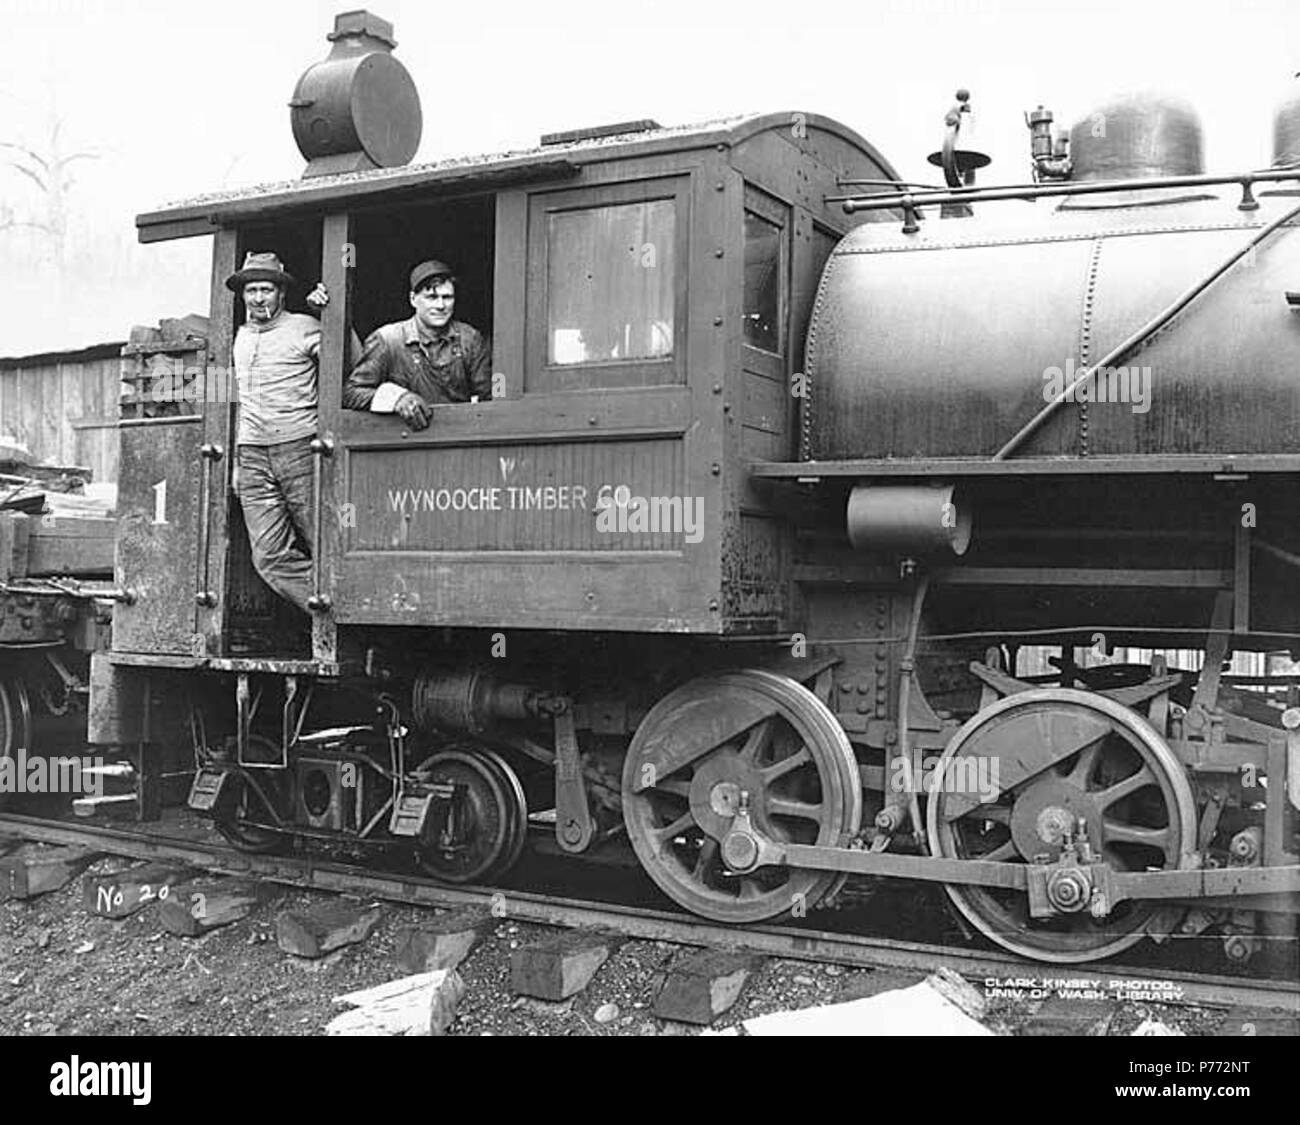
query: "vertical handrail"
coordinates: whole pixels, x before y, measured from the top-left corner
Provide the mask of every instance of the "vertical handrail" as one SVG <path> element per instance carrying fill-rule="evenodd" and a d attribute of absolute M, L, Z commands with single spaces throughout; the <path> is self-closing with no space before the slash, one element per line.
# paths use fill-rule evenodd
<path fill-rule="evenodd" d="M 211 474 L 213 465 L 224 456 L 224 449 L 217 443 L 205 443 L 200 446 L 199 452 L 204 464 L 201 482 L 201 493 L 198 566 L 202 577 L 194 600 L 203 608 L 213 608 L 216 604 L 216 595 L 210 588 L 210 527 L 212 492 Z"/>
<path fill-rule="evenodd" d="M 322 592 L 322 568 L 323 552 L 321 548 L 323 519 L 323 461 L 334 453 L 334 443 L 329 437 L 316 437 L 309 444 L 314 455 L 313 486 L 314 539 L 312 555 L 313 591 L 307 602 L 308 609 L 317 612 L 327 612 L 331 606 L 331 598 Z"/>

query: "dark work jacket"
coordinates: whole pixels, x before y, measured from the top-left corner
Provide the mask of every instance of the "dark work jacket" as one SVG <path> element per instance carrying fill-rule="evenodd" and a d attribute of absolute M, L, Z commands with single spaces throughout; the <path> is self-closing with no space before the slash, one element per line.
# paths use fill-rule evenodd
<path fill-rule="evenodd" d="M 481 401 L 492 398 L 491 349 L 482 335 L 472 326 L 457 320 L 450 321 L 442 333 L 422 344 L 415 316 L 407 320 L 382 326 L 368 338 L 361 356 L 346 381 L 343 396 L 344 408 L 356 410 L 369 410 L 376 391 L 383 383 L 394 383 L 414 392 L 430 404 L 468 402 L 471 395 L 478 395 Z"/>

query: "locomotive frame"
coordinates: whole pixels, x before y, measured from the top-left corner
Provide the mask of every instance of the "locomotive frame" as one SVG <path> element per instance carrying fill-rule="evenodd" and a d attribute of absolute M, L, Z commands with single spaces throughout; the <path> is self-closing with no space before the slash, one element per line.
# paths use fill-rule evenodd
<path fill-rule="evenodd" d="M 161 744 L 137 703 L 180 688 L 232 745 L 195 733 L 193 805 L 210 811 L 246 847 L 314 837 L 360 843 L 387 819 L 390 839 L 414 838 L 439 875 L 461 881 L 501 873 L 522 846 L 530 803 L 554 803 L 556 846 L 577 853 L 627 831 L 642 866 L 670 897 L 703 915 L 743 924 L 818 906 L 854 874 L 944 883 L 959 911 L 996 942 L 1039 959 L 1076 963 L 1114 954 L 1144 937 L 1220 925 L 1230 956 L 1295 953 L 1300 867 L 1295 840 L 1300 736 L 1229 696 L 1218 672 L 1234 633 L 1247 646 L 1253 595 L 1250 542 L 1221 535 L 1177 566 L 1188 511 L 1234 504 L 1233 480 L 1244 471 L 1296 472 L 1274 457 L 1027 459 L 806 460 L 815 416 L 792 394 L 824 261 L 853 224 L 833 202 L 844 181 L 898 181 L 869 143 L 832 120 L 799 112 L 696 128 L 570 139 L 521 155 L 328 177 L 192 202 L 138 218 L 142 241 L 213 234 L 212 320 L 201 400 L 188 415 L 124 424 L 118 585 L 134 590 L 92 672 L 92 741 Z M 334 298 L 324 312 L 316 479 L 317 573 L 310 654 L 291 651 L 251 570 L 229 493 L 232 434 L 230 350 L 239 305 L 223 284 L 246 250 L 277 249 L 298 277 L 321 275 Z M 350 326 L 379 321 L 385 291 L 397 298 L 414 241 L 465 256 L 504 395 L 489 403 L 437 406 L 428 432 L 340 408 Z M 668 203 L 674 268 L 670 354 L 556 364 L 549 266 L 557 215 Z M 1027 510 L 1034 523 L 973 557 L 936 564 L 852 551 L 842 517 L 854 487 L 890 488 L 884 504 L 907 507 L 920 489 L 960 484 L 995 528 Z M 1195 683 L 1160 666 L 1099 674 L 1074 663 L 1074 645 L 1089 634 L 1092 604 L 1111 590 L 1129 616 L 1112 641 L 1157 644 L 1200 631 L 1207 669 Z M 405 488 L 555 488 L 556 505 L 485 526 L 466 517 L 423 528 L 383 500 L 395 480 Z M 598 507 L 559 511 L 559 490 L 577 483 L 589 499 L 622 485 L 633 495 L 700 497 L 708 535 L 629 531 L 607 543 L 594 538 Z M 1135 546 L 1132 511 L 1079 530 L 1059 499 L 1092 506 L 1123 474 L 1138 474 L 1168 507 L 1166 547 Z M 746 338 L 747 215 L 758 235 L 777 229 L 777 349 Z M 337 778 L 347 762 L 376 781 L 379 801 L 343 818 L 335 788 L 303 814 L 313 768 Z M 965 756 L 999 762 L 1002 774 L 992 801 L 943 788 Z M 1020 676 L 1013 646 L 1038 632 L 1063 649 L 1054 677 Z M 369 700 L 324 731 L 303 731 L 311 695 Z M 894 785 L 917 753 L 936 783 Z M 1026 510 L 1016 486 L 1032 478 L 1045 489 Z M 157 522 L 158 481 L 179 505 Z M 1275 499 L 1284 512 L 1297 482 L 1285 475 Z"/>

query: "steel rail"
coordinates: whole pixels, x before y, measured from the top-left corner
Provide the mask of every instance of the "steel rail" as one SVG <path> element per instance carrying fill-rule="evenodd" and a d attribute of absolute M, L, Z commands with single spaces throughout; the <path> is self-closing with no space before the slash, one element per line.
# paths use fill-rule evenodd
<path fill-rule="evenodd" d="M 973 980 L 1101 977 L 1106 980 L 1170 982 L 1183 990 L 1173 1004 L 1229 1008 L 1239 1006 L 1280 1010 L 1300 1015 L 1300 982 L 1249 979 L 1111 964 L 1057 965 L 1026 960 L 998 951 L 971 953 L 939 945 L 869 937 L 787 925 L 727 926 L 668 911 L 584 901 L 506 888 L 451 887 L 417 876 L 383 875 L 347 865 L 294 857 L 245 854 L 228 845 L 204 844 L 119 827 L 77 826 L 17 814 L 0 814 L 0 832 L 26 840 L 85 847 L 108 854 L 143 859 L 167 859 L 223 875 L 255 876 L 291 886 L 368 896 L 406 905 L 504 908 L 503 919 L 560 927 L 604 929 L 631 938 L 710 948 L 725 948 L 758 955 L 867 968 L 883 967 L 929 973 L 942 964 Z"/>

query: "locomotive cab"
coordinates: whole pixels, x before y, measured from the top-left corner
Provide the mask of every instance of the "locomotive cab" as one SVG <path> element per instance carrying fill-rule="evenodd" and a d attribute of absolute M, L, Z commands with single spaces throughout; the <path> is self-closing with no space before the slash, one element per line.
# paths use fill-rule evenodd
<path fill-rule="evenodd" d="M 205 556 L 174 575 L 196 574 L 194 625 L 173 589 L 174 629 L 130 650 L 221 660 L 243 656 L 308 658 L 291 645 L 295 621 L 253 575 L 230 486 L 234 424 L 230 348 L 243 304 L 223 283 L 247 250 L 275 250 L 300 282 L 290 307 L 321 277 L 332 297 L 322 316 L 316 506 L 320 513 L 311 661 L 338 671 L 341 627 L 557 628 L 723 635 L 791 626 L 789 587 L 782 571 L 786 531 L 744 469 L 749 458 L 779 459 L 794 453 L 802 343 L 821 267 L 850 222 L 823 200 L 848 173 L 891 178 L 893 173 L 865 141 L 834 123 L 805 114 L 775 114 L 691 130 L 583 131 L 553 136 L 531 154 L 320 179 L 140 217 L 145 240 L 215 232 L 207 399 L 189 465 L 154 465 L 152 480 L 188 481 L 194 504 L 176 560 Z M 341 409 L 341 387 L 354 357 L 350 338 L 409 315 L 406 275 L 425 256 L 450 261 L 458 276 L 456 315 L 492 340 L 493 399 L 488 402 L 437 405 L 428 430 L 411 433 L 397 417 Z M 144 591 L 130 612 L 143 620 L 162 607 Z"/>

